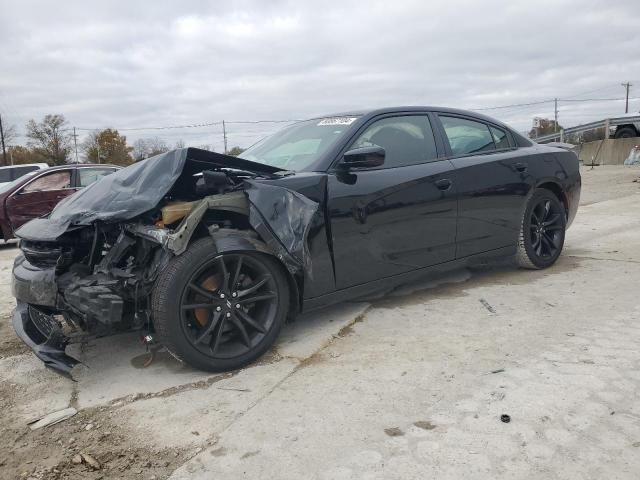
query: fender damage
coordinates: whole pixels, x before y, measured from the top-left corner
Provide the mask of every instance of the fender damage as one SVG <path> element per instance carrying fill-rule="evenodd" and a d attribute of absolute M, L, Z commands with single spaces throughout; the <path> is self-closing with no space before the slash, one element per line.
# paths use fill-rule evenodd
<path fill-rule="evenodd" d="M 270 166 L 202 150 L 189 148 L 172 151 L 140 162 L 106 177 L 60 203 L 49 217 L 32 220 L 16 232 L 21 241 L 22 254 L 15 261 L 12 288 L 18 304 L 13 316 L 14 327 L 18 335 L 47 366 L 67 375 L 78 361 L 65 354 L 67 343 L 79 341 L 88 335 L 101 336 L 133 329 L 148 334 L 153 331 L 153 321 L 150 315 L 150 295 L 157 276 L 173 257 L 182 254 L 194 237 L 211 236 L 217 252 L 252 250 L 276 256 L 289 272 L 296 291 L 300 290 L 303 274 L 311 275 L 313 271 L 307 244 L 307 236 L 314 217 L 319 214 L 318 204 L 299 193 L 271 183 L 287 173 Z"/>

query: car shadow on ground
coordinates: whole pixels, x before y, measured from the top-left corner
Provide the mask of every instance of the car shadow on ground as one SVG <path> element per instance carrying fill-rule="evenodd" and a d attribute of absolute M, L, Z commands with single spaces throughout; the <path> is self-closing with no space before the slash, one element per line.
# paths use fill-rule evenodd
<path fill-rule="evenodd" d="M 269 352 L 252 364 L 238 371 L 220 374 L 199 371 L 181 363 L 160 346 L 147 346 L 142 342 L 140 333 L 129 333 L 89 340 L 82 344 L 69 345 L 66 352 L 83 362 L 74 368 L 72 375 L 76 382 L 78 405 L 82 408 L 104 404 L 130 396 L 154 394 L 173 388 L 180 388 L 200 382 L 207 382 L 241 373 L 252 377 L 251 369 L 257 367 L 277 369 L 282 366 L 272 365 L 284 361 L 303 362 L 334 340 L 352 332 L 353 325 L 363 319 L 368 308 L 397 308 L 410 304 L 422 304 L 432 299 L 463 295 L 469 289 L 487 282 L 510 284 L 527 283 L 543 276 L 565 272 L 578 266 L 578 260 L 569 257 L 561 259 L 555 267 L 541 271 L 524 271 L 508 265 L 495 265 L 456 270 L 436 277 L 429 277 L 358 302 L 347 302 L 302 315 L 295 321 L 285 326 L 277 342 Z M 493 308 L 481 302 L 478 307 Z"/>

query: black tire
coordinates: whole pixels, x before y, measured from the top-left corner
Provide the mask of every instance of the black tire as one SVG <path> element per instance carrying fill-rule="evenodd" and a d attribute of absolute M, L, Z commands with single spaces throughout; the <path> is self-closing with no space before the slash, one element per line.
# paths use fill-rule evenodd
<path fill-rule="evenodd" d="M 516 262 L 520 267 L 530 269 L 541 269 L 546 268 L 554 264 L 561 253 L 564 243 L 566 227 L 566 213 L 565 208 L 554 193 L 546 189 L 536 189 L 527 204 L 522 219 L 516 258 Z"/>
<path fill-rule="evenodd" d="M 620 127 L 622 128 L 617 128 L 615 133 L 614 138 L 631 138 L 639 136 L 635 128 L 631 127 Z"/>
<path fill-rule="evenodd" d="M 157 337 L 175 358 L 197 369 L 214 372 L 234 370 L 250 363 L 265 353 L 276 340 L 285 321 L 289 306 L 289 286 L 282 267 L 276 259 L 258 252 L 237 252 L 220 254 L 215 251 L 214 242 L 209 237 L 194 241 L 183 254 L 175 257 L 159 275 L 152 293 L 152 316 Z M 263 274 L 259 277 L 250 270 L 248 275 L 254 277 L 246 291 L 266 279 L 264 285 L 241 298 L 232 299 L 230 292 L 235 289 L 234 297 L 241 292 L 239 278 L 246 282 L 247 274 L 241 273 L 240 268 L 249 269 Z M 209 280 L 214 277 L 227 286 L 225 300 L 219 300 L 223 287 L 216 289 L 206 286 L 194 279 L 201 274 Z M 193 302 L 207 302 L 206 308 L 196 308 Z M 254 311 L 267 318 L 263 323 L 255 318 Z M 239 265 L 237 272 L 231 271 L 226 265 Z M 219 274 L 212 273 L 215 265 L 222 266 Z M 202 311 L 206 312 L 206 321 L 197 316 Z M 259 298 L 260 293 L 271 294 L 270 298 Z M 238 303 L 254 299 L 259 299 L 242 306 Z M 246 316 L 250 318 L 251 323 L 244 323 Z M 210 336 L 201 339 L 211 329 Z M 245 327 L 237 326 L 239 320 Z M 219 313 L 221 305 L 224 309 Z M 200 300 L 193 300 L 194 296 Z"/>

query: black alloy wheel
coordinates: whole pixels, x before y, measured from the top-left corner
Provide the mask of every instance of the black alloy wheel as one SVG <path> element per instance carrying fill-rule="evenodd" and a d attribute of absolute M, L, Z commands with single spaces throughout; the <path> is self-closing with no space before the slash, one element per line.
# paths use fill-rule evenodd
<path fill-rule="evenodd" d="M 219 256 L 203 264 L 192 276 L 183 291 L 180 302 L 181 313 L 180 317 L 181 325 L 188 341 L 198 350 L 205 355 L 217 358 L 232 358 L 246 353 L 259 343 L 274 323 L 277 311 L 277 289 L 274 279 L 266 267 L 254 258 L 239 254 Z"/>
<path fill-rule="evenodd" d="M 523 217 L 520 237 L 518 247 L 517 260 L 521 267 L 536 269 L 549 267 L 556 261 L 563 249 L 566 226 L 566 214 L 564 206 L 552 191 L 544 189 L 539 189 L 534 192 L 528 203 Z"/>
<path fill-rule="evenodd" d="M 152 307 L 154 323 L 160 340 L 175 357 L 197 368 L 212 371 L 220 371 L 238 368 L 252 361 L 265 352 L 276 339 L 287 315 L 289 294 L 287 281 L 281 267 L 273 257 L 253 252 L 215 253 L 211 239 L 197 240 L 184 254 L 175 258 L 162 273 L 153 292 Z"/>
<path fill-rule="evenodd" d="M 563 227 L 561 220 L 565 213 L 558 209 L 557 202 L 553 203 L 550 199 L 543 199 L 532 208 L 529 221 L 530 239 L 533 250 L 538 257 L 544 258 L 555 257 L 562 245 Z"/>

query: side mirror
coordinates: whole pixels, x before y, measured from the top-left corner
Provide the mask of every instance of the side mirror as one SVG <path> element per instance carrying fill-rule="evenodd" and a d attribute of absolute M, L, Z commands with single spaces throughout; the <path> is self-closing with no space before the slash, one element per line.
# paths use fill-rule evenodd
<path fill-rule="evenodd" d="M 358 168 L 367 168 L 378 167 L 384 164 L 385 156 L 386 154 L 384 148 L 377 146 L 370 146 L 366 147 L 363 147 L 350 150 L 344 154 L 341 164 L 345 169 Z"/>

